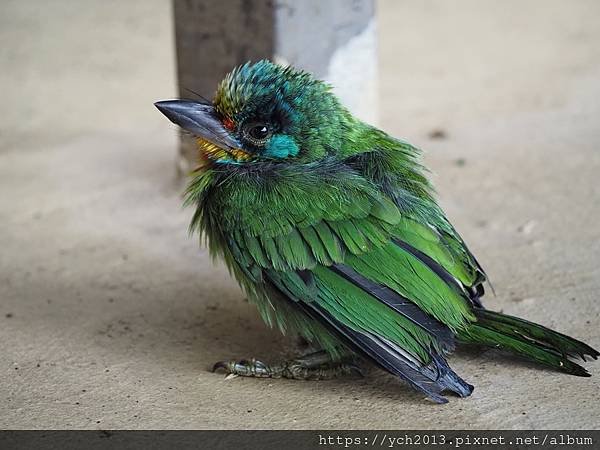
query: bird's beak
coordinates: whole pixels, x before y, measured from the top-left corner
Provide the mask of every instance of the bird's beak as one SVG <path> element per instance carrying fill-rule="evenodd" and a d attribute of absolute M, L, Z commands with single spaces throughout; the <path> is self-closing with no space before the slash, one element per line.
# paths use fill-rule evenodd
<path fill-rule="evenodd" d="M 245 153 L 241 148 L 241 144 L 229 132 L 223 125 L 215 111 L 213 105 L 191 101 L 183 100 L 168 100 L 154 103 L 158 110 L 174 123 L 204 141 L 206 141 L 231 156 L 238 160 Z M 217 148 L 212 151 L 218 153 Z M 208 148 L 213 147 L 204 145 Z"/>

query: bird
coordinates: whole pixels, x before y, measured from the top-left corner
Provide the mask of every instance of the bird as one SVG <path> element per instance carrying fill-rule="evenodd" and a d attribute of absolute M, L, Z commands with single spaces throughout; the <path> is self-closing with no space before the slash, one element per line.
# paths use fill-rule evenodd
<path fill-rule="evenodd" d="M 154 103 L 160 112 L 196 139 L 199 166 L 191 172 L 184 204 L 195 208 L 189 230 L 205 237 L 211 256 L 222 259 L 267 324 L 287 335 L 302 337 L 312 348 L 308 354 L 271 364 L 252 358 L 216 362 L 212 369 L 239 376 L 315 380 L 360 374 L 367 361 L 397 377 L 433 403 L 448 403 L 448 394 L 467 398 L 474 388 L 451 368 L 447 360 L 459 345 L 470 344 L 503 350 L 564 373 L 584 377 L 591 375 L 574 360 L 599 357 L 599 352 L 583 342 L 529 321 L 485 308 L 481 300 L 489 283 L 486 273 L 437 202 L 420 149 L 354 117 L 333 92 L 332 87 L 303 70 L 262 60 L 235 67 L 218 85 L 213 100 L 167 100 Z"/>

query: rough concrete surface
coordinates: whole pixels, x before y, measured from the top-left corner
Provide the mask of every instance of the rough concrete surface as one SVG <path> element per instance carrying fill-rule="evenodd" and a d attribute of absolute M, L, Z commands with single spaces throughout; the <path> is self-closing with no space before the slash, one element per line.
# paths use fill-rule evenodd
<path fill-rule="evenodd" d="M 224 358 L 256 356 L 272 361 L 291 351 L 289 341 L 265 327 L 221 264 L 215 266 L 186 230 L 191 211 L 181 209 L 181 187 L 175 178 L 176 130 L 153 109 L 151 101 L 172 96 L 175 91 L 169 3 L 161 1 L 44 2 L 4 1 L 0 7 L 0 40 L 0 83 L 3 88 L 0 133 L 0 427 L 5 428 L 517 428 L 597 428 L 599 421 L 600 364 L 588 363 L 593 378 L 576 378 L 544 370 L 494 352 L 461 351 L 450 360 L 456 370 L 477 387 L 470 399 L 455 399 L 442 406 L 431 404 L 388 375 L 372 370 L 365 379 L 321 382 L 232 379 L 207 371 L 213 361 Z M 439 1 L 379 2 L 382 127 L 425 148 L 445 209 L 491 276 L 498 296 L 487 296 L 486 305 L 548 325 L 600 347 L 600 184 L 600 3 L 592 1 L 445 2 Z"/>

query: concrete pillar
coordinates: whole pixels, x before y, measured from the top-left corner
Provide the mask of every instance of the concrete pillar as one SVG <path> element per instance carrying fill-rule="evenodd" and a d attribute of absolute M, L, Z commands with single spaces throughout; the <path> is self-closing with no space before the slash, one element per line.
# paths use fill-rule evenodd
<path fill-rule="evenodd" d="M 357 116 L 370 123 L 377 122 L 377 65 L 376 28 L 374 0 L 173 0 L 179 91 L 181 98 L 193 98 L 192 90 L 207 98 L 212 98 L 218 82 L 236 65 L 267 58 L 279 63 L 288 64 L 310 71 L 317 77 L 330 82 L 343 103 Z M 194 164 L 196 155 L 194 141 L 182 135 L 180 170 L 186 173 Z"/>

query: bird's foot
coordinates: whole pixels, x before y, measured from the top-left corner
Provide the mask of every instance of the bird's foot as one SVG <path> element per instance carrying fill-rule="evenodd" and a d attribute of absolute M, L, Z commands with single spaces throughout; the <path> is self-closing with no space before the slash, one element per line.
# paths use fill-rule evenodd
<path fill-rule="evenodd" d="M 285 361 L 279 364 L 268 365 L 257 359 L 221 361 L 214 364 L 212 371 L 223 369 L 227 374 L 241 376 L 263 378 L 283 378 L 303 380 L 324 380 L 336 378 L 345 375 L 354 375 L 363 376 L 362 372 L 359 367 L 352 363 L 340 361 L 333 361 L 326 352 L 320 351 L 297 358 Z"/>

